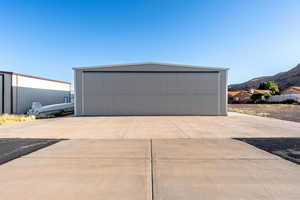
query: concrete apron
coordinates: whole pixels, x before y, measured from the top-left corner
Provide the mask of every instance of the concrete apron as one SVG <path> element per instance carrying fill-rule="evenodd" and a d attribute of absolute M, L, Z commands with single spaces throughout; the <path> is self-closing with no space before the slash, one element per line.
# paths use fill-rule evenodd
<path fill-rule="evenodd" d="M 187 199 L 191 200 L 206 199 L 227 199 L 231 200 L 238 199 L 283 199 L 288 200 L 293 199 L 298 200 L 300 195 L 300 170 L 299 166 L 239 141 L 228 139 L 168 139 L 162 140 L 76 140 L 64 141 L 0 166 L 0 189 L 1 199 L 17 200 L 22 199 L 34 200 L 79 199 L 117 199 L 135 199 L 142 200 L 159 199 L 178 200 Z"/>
<path fill-rule="evenodd" d="M 150 200 L 151 198 L 150 151 L 150 142 L 146 140 L 135 141 L 135 140 L 71 140 L 64 141 L 21 158 L 0 166 L 0 199 L 15 200 L 81 200 L 85 199 L 90 200 L 98 199 L 109 200 Z"/>
<path fill-rule="evenodd" d="M 181 140 L 163 140 L 153 141 L 153 147 L 154 195 L 154 199 L 183 200 L 216 199 L 227 200 L 259 200 L 277 199 L 294 200 L 299 199 L 300 191 L 300 169 L 298 165 L 282 159 L 276 156 L 239 141 L 227 139 L 202 139 L 198 140 L 190 139 L 183 139 Z"/>

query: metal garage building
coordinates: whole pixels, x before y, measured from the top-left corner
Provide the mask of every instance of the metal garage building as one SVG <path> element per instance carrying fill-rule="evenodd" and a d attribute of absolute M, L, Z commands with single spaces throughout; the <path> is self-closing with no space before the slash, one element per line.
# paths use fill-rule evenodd
<path fill-rule="evenodd" d="M 216 68 L 195 66 L 147 62 L 149 63 L 140 63 L 116 65 L 88 67 L 74 68 L 75 78 L 75 115 L 79 116 L 86 115 L 227 115 L 227 68 Z"/>
<path fill-rule="evenodd" d="M 43 105 L 47 105 L 59 103 L 63 103 L 70 100 L 70 83 L 62 81 L 53 80 L 44 78 L 26 75 L 12 72 L 0 71 L 0 114 L 5 113 L 24 114 L 31 108 L 32 102 L 39 102 Z"/>

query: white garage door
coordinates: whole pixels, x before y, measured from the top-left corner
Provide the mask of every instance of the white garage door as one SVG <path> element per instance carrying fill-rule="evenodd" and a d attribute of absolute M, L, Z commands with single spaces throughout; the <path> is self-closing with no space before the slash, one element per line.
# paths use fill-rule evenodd
<path fill-rule="evenodd" d="M 85 72 L 83 75 L 83 83 L 82 110 L 85 115 L 216 115 L 219 111 L 219 74 L 216 72 L 201 73 L 189 72 L 167 72 L 163 73 L 143 72 Z"/>

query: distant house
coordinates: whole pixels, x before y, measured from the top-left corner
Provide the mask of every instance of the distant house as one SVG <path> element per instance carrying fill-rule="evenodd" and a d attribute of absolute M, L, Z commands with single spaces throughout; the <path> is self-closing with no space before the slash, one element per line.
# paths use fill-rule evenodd
<path fill-rule="evenodd" d="M 242 91 L 228 91 L 228 97 L 231 96 L 229 97 L 233 97 Z"/>
<path fill-rule="evenodd" d="M 228 91 L 228 103 L 236 103 L 237 99 L 234 97 L 242 91 Z"/>
<path fill-rule="evenodd" d="M 70 101 L 70 83 L 62 81 L 55 80 L 39 77 L 21 74 L 13 72 L 0 71 L 0 114 L 5 113 L 12 114 L 24 114 L 31 108 L 32 102 L 39 102 L 43 105 L 46 105 L 62 103 Z"/>
<path fill-rule="evenodd" d="M 236 95 L 234 96 L 235 102 L 243 104 L 251 102 L 251 98 L 252 94 L 248 91 L 241 91 Z"/>
<path fill-rule="evenodd" d="M 251 89 L 249 92 L 252 94 L 260 94 L 271 93 L 271 91 L 269 90 L 263 90 L 255 89 Z"/>
<path fill-rule="evenodd" d="M 243 90 L 239 91 L 228 91 L 228 103 L 241 103 L 241 104 L 245 103 L 249 103 L 253 101 L 252 96 L 252 95 L 256 95 L 258 94 L 262 96 L 258 98 L 260 99 L 258 100 L 265 100 L 264 96 L 263 95 L 267 93 L 271 93 L 271 91 L 269 90 L 265 90 L 251 89 L 248 91 Z"/>
<path fill-rule="evenodd" d="M 251 100 L 252 93 L 251 93 L 248 91 L 229 91 L 228 94 L 228 103 L 249 103 Z"/>
<path fill-rule="evenodd" d="M 291 86 L 287 88 L 282 91 L 281 94 L 285 95 L 286 94 L 300 94 L 300 87 L 295 86 Z"/>

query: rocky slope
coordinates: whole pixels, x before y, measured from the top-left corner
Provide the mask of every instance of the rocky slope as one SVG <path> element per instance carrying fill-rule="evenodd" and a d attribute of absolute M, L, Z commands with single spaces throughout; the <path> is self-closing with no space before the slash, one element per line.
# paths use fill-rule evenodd
<path fill-rule="evenodd" d="M 256 88 L 255 89 L 259 87 L 260 83 L 267 81 L 272 81 L 276 82 L 279 86 L 280 89 L 285 89 L 290 86 L 300 86 L 300 64 L 297 65 L 297 66 L 286 72 L 282 72 L 277 74 L 273 76 L 267 76 L 255 78 L 243 83 L 239 84 L 235 84 L 229 85 L 229 91 L 243 90 L 247 90 L 252 88 Z"/>

